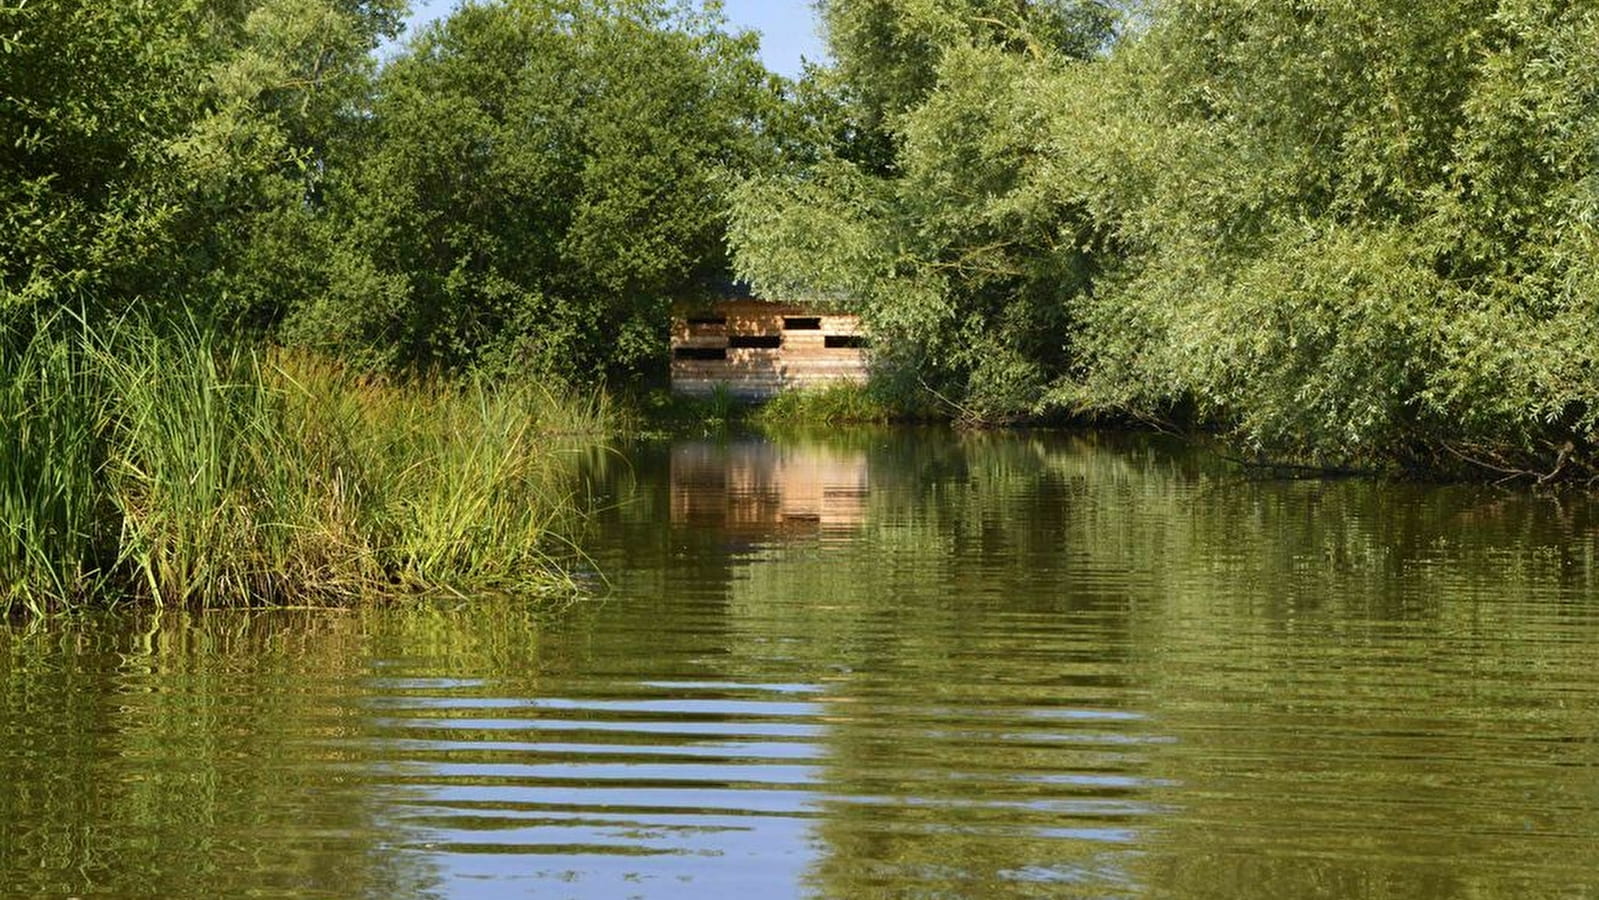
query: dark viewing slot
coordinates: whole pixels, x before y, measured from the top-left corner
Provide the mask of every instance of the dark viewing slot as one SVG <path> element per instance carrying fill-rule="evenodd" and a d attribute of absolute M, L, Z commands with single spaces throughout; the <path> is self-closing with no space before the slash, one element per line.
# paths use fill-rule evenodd
<path fill-rule="evenodd" d="M 688 317 L 687 324 L 692 327 L 699 326 L 721 326 L 726 324 L 726 317 Z"/>
<path fill-rule="evenodd" d="M 726 349 L 718 347 L 679 347 L 674 352 L 675 358 L 685 360 L 725 360 L 727 356 Z"/>
<path fill-rule="evenodd" d="M 785 317 L 783 320 L 783 328 L 786 330 L 820 330 L 821 326 L 821 321 L 820 317 Z"/>
<path fill-rule="evenodd" d="M 728 340 L 729 348 L 753 348 L 773 349 L 781 347 L 782 339 L 780 335 L 731 335 Z"/>
<path fill-rule="evenodd" d="M 824 338 L 824 347 L 832 349 L 860 349 L 868 346 L 867 337 L 856 335 L 829 335 Z"/>

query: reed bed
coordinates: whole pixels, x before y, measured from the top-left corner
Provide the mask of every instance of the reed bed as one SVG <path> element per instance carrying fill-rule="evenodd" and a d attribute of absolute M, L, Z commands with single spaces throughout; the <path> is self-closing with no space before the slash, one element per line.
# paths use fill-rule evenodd
<path fill-rule="evenodd" d="M 756 411 L 753 418 L 762 425 L 829 425 L 853 423 L 882 423 L 907 416 L 898 412 L 869 385 L 846 382 L 840 382 L 780 392 Z"/>
<path fill-rule="evenodd" d="M 0 456 L 0 612 L 40 614 L 86 606 L 134 602 L 215 606 L 329 604 L 403 593 L 564 590 L 571 586 L 556 559 L 575 511 L 559 449 L 572 437 L 603 432 L 609 413 L 604 403 L 538 384 L 418 378 L 396 381 L 359 377 L 317 357 L 229 344 L 197 330 L 170 332 L 129 324 L 95 335 L 40 328 L 0 350 L 0 413 L 11 444 Z"/>

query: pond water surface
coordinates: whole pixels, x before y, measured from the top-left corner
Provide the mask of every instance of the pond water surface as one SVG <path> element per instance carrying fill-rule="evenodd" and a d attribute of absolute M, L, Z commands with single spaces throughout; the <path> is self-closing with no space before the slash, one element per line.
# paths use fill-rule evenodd
<path fill-rule="evenodd" d="M 592 455 L 583 468 L 598 511 L 583 542 L 601 599 L 552 613 L 529 601 L 491 599 L 350 612 L 287 611 L 59 621 L 0 631 L 0 893 L 5 896 L 782 897 L 1595 897 L 1599 883 L 1599 507 L 1579 496 L 1355 481 L 1253 481 L 1201 454 L 1153 439 L 1047 434 L 964 435 L 904 430 L 650 443 Z"/>

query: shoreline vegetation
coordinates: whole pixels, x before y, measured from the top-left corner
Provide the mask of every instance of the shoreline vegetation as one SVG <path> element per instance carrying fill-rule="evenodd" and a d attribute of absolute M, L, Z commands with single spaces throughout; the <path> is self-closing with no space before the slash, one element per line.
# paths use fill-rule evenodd
<path fill-rule="evenodd" d="M 333 603 L 384 592 L 558 589 L 561 524 L 572 511 L 555 450 L 561 435 L 614 432 L 625 415 L 743 417 L 724 396 L 698 406 L 648 399 L 620 412 L 607 400 L 658 382 L 668 363 L 671 312 L 747 287 L 780 302 L 825 302 L 859 314 L 874 348 L 872 384 L 786 396 L 747 416 L 769 425 L 940 418 L 965 425 L 1129 423 L 1205 438 L 1264 474 L 1365 473 L 1599 485 L 1599 59 L 1599 6 L 1539 0 L 1376 0 L 1360 3 L 1056 0 L 829 0 L 815 5 L 831 58 L 790 80 L 763 68 L 757 34 L 731 29 L 715 4 L 661 0 L 477 0 L 400 40 L 407 0 L 152 0 L 137 4 L 41 0 L 0 9 L 0 381 L 7 442 L 0 456 L 0 613 L 43 612 L 94 603 Z"/>
<path fill-rule="evenodd" d="M 13 441 L 0 460 L 0 499 L 8 532 L 0 547 L 0 613 L 44 614 L 89 605 L 137 603 L 197 606 L 312 605 L 351 602 L 383 595 L 571 592 L 571 581 L 555 560 L 576 509 L 557 451 L 563 441 L 606 433 L 610 414 L 602 400 L 532 382 L 375 378 L 303 352 L 252 348 L 191 329 L 157 331 L 149 325 L 123 325 L 93 333 L 41 330 L 0 354 L 0 410 Z"/>
<path fill-rule="evenodd" d="M 1421 463 L 1392 460 L 1365 465 L 1312 461 L 1263 453 L 1242 455 L 1223 429 L 1195 420 L 1158 419 L 1100 412 L 1075 415 L 1061 411 L 1035 416 L 1013 416 L 1000 421 L 980 419 L 933 396 L 908 397 L 876 379 L 864 384 L 844 382 L 790 390 L 764 401 L 741 400 L 722 391 L 708 396 L 672 395 L 663 390 L 622 402 L 629 424 L 624 430 L 636 435 L 718 431 L 731 427 L 747 427 L 773 434 L 831 426 L 940 425 L 979 431 L 1019 429 L 1094 430 L 1167 435 L 1201 447 L 1241 471 L 1266 478 L 1301 479 L 1375 478 L 1441 482 L 1478 482 L 1542 487 L 1558 485 L 1591 489 L 1599 479 L 1589 462 L 1580 462 L 1557 449 L 1552 470 L 1516 466 L 1538 464 L 1534 460 L 1506 457 L 1499 448 L 1480 446 L 1440 448 L 1445 454 Z"/>
<path fill-rule="evenodd" d="M 814 156 L 741 182 L 732 199 L 729 235 L 739 275 L 770 297 L 853 297 L 892 377 L 926 387 L 974 423 L 1108 419 L 1218 435 L 1238 459 L 1327 471 L 1376 471 L 1593 484 L 1599 465 L 1599 56 L 1599 6 L 1538 1 L 1416 0 L 1324 4 L 1296 0 L 1013 3 L 967 0 L 906 4 L 840 1 L 820 7 L 833 64 L 816 79 Z"/>

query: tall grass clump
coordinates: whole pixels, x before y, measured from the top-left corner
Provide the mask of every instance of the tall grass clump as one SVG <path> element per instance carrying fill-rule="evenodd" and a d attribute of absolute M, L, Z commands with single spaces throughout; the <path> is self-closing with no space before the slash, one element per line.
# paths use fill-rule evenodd
<path fill-rule="evenodd" d="M 105 487 L 120 519 L 120 560 L 136 580 L 133 588 L 152 599 L 180 601 L 275 596 L 288 586 L 296 531 L 306 525 L 295 516 L 299 499 L 284 470 L 303 464 L 281 396 L 270 385 L 253 352 L 217 346 L 209 336 L 197 333 L 157 334 L 153 329 L 126 327 L 93 347 L 94 365 L 106 380 L 111 415 L 103 436 L 106 444 Z"/>
<path fill-rule="evenodd" d="M 311 356 L 279 355 L 272 369 L 284 388 L 287 420 L 299 427 L 309 483 L 299 493 L 312 508 L 302 513 L 300 559 L 331 559 L 332 587 L 340 591 L 339 576 L 426 590 L 464 585 L 522 590 L 549 586 L 557 569 L 550 555 L 574 510 L 567 492 L 562 449 L 576 439 L 604 432 L 608 414 L 604 401 L 529 382 L 499 383 L 485 380 L 428 378 L 401 382 L 355 377 L 331 363 Z"/>
<path fill-rule="evenodd" d="M 881 423 L 904 417 L 870 385 L 843 381 L 780 392 L 755 412 L 755 421 L 764 425 L 823 425 L 857 423 Z"/>
<path fill-rule="evenodd" d="M 0 410 L 12 439 L 0 462 L 4 577 L 0 608 L 31 613 L 128 600 L 201 606 L 330 603 L 401 592 L 551 589 L 566 583 L 553 556 L 572 508 L 559 446 L 569 436 L 599 432 L 608 413 L 603 404 L 539 385 L 424 379 L 393 382 L 355 376 L 328 361 L 235 345 L 196 329 L 124 324 L 92 334 L 43 329 L 15 339 L 0 359 Z"/>
<path fill-rule="evenodd" d="M 106 498 L 97 479 L 103 448 L 99 439 L 105 418 L 101 402 L 104 393 L 77 342 L 37 339 L 30 328 L 12 327 L 0 336 L 0 428 L 7 438 L 0 456 L 0 581 L 0 610 L 24 609 L 37 612 L 54 600 L 98 591 L 116 534 L 104 514 Z"/>

